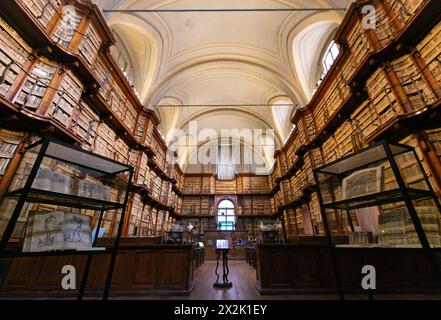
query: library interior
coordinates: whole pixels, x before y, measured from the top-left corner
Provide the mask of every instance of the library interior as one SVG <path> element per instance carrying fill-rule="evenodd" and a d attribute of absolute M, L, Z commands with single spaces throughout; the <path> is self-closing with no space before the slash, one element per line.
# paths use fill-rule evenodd
<path fill-rule="evenodd" d="M 437 0 L 0 0 L 0 299 L 175 299 L 197 300 L 396 299 L 441 297 L 441 5 Z"/>

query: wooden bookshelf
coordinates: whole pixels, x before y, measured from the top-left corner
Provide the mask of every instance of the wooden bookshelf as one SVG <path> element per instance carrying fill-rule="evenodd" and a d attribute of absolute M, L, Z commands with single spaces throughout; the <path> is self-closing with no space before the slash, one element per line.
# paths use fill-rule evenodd
<path fill-rule="evenodd" d="M 15 8 L 24 15 L 19 22 L 14 20 L 15 15 L 7 15 L 16 26 L 26 26 L 16 30 L 0 18 L 0 97 L 9 103 L 27 112 L 24 117 L 33 117 L 47 121 L 59 129 L 54 132 L 65 132 L 80 141 L 83 148 L 106 157 L 135 166 L 134 184 L 137 190 L 131 194 L 131 213 L 128 217 L 127 226 L 127 233 L 134 236 L 152 236 L 165 230 L 170 217 L 168 210 L 179 212 L 182 202 L 172 189 L 172 183 L 166 175 L 169 171 L 165 153 L 165 143 L 155 130 L 159 120 L 153 112 L 144 109 L 117 65 L 106 49 L 113 41 L 110 31 L 94 5 L 86 1 L 74 10 L 64 10 L 65 2 L 56 0 L 47 1 L 37 0 L 8 1 L 8 10 Z M 104 225 L 110 235 L 115 233 L 115 222 L 121 212 L 108 212 L 104 218 Z M 173 183 L 183 185 L 180 168 Z M 150 167 L 150 160 L 158 165 L 153 171 Z M 2 161 L 2 167 L 7 168 L 7 160 Z M 8 149 L 2 140 L 2 148 Z M 24 41 L 21 35 L 25 37 L 30 44 Z M 38 44 L 42 47 L 31 47 Z M 39 133 L 36 127 L 36 138 Z M 153 150 L 153 146 L 161 146 Z M 27 27 L 34 24 L 34 28 Z M 167 210 L 163 206 L 169 206 Z"/>
<path fill-rule="evenodd" d="M 2 179 L 9 164 L 11 160 L 14 156 L 17 150 L 18 146 L 21 142 L 25 134 L 21 132 L 15 132 L 7 130 L 0 129 L 0 180 Z"/>

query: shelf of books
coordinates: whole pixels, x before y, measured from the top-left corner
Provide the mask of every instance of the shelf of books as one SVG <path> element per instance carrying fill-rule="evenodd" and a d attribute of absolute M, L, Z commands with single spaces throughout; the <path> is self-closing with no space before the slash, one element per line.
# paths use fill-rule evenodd
<path fill-rule="evenodd" d="M 397 18 L 394 13 L 391 9 L 386 7 L 378 1 L 375 6 L 377 14 L 377 27 L 373 30 L 376 36 L 376 38 L 382 47 L 386 47 L 395 39 L 395 35 L 397 32 Z"/>
<path fill-rule="evenodd" d="M 18 76 L 22 71 L 31 51 L 31 49 L 16 33 L 13 29 L 9 27 L 4 20 L 0 18 L 0 95 L 1 97 L 5 97 L 11 87 L 14 83 Z"/>
<path fill-rule="evenodd" d="M 8 166 L 11 160 L 15 155 L 19 145 L 23 139 L 24 133 L 20 132 L 16 132 L 3 129 L 0 129 L 0 182 L 3 177 Z"/>
<path fill-rule="evenodd" d="M 234 194 L 236 191 L 236 185 L 235 180 L 216 180 L 216 194 Z"/>
<path fill-rule="evenodd" d="M 403 0 L 399 1 L 388 1 L 393 12 L 396 18 L 403 27 L 407 25 L 409 20 L 413 18 L 415 14 L 421 7 L 428 2 L 425 0 Z M 397 30 L 400 31 L 402 30 Z"/>
<path fill-rule="evenodd" d="M 436 26 L 416 47 L 425 63 L 430 71 L 438 82 L 438 86 L 441 82 L 441 64 L 440 60 L 441 50 L 441 21 Z"/>
<path fill-rule="evenodd" d="M 441 128 L 437 128 L 439 129 L 426 130 L 426 133 L 431 144 L 432 144 L 436 154 L 440 160 L 441 162 Z"/>
<path fill-rule="evenodd" d="M 57 0 L 18 0 L 18 2 L 22 3 L 37 23 L 43 30 L 47 30 L 48 26 L 55 16 L 58 15 L 57 11 L 61 5 L 61 1 Z"/>
<path fill-rule="evenodd" d="M 87 28 L 84 34 L 84 38 L 81 42 L 78 48 L 78 52 L 80 56 L 84 59 L 89 67 L 93 68 L 103 42 L 102 38 L 97 30 L 96 26 L 92 23 L 90 23 Z"/>
<path fill-rule="evenodd" d="M 410 55 L 406 55 L 391 62 L 392 67 L 400 82 L 401 86 L 404 90 L 406 95 L 409 100 L 412 107 L 412 110 L 417 111 L 422 109 L 436 101 L 437 99 L 429 84 L 424 77 L 422 72 L 420 71 Z"/>
<path fill-rule="evenodd" d="M 56 250 L 75 249 L 87 250 L 92 247 L 92 231 L 94 227 L 100 237 L 116 237 L 119 223 L 122 223 L 121 215 L 126 203 L 125 197 L 128 187 L 130 168 L 119 163 L 84 152 L 53 140 L 44 140 L 33 145 L 26 150 L 7 193 L 3 196 L 1 215 L 1 223 L 2 245 L 6 245 L 10 239 L 24 240 L 21 252 L 44 252 Z M 60 239 L 56 232 L 65 230 L 64 240 Z M 43 227 L 51 223 L 51 229 L 46 232 Z M 71 238 L 65 236 L 67 231 Z M 53 234 L 47 234 L 50 230 Z"/>
<path fill-rule="evenodd" d="M 77 30 L 80 24 L 83 17 L 77 13 L 76 9 L 73 7 L 64 6 L 57 24 L 52 34 L 51 39 L 56 43 L 62 47 L 67 49 L 78 30 Z"/>

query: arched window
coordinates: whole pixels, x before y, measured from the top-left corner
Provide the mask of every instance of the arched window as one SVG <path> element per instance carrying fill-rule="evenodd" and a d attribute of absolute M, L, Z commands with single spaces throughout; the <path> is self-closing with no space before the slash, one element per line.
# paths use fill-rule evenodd
<path fill-rule="evenodd" d="M 337 57 L 339 53 L 338 45 L 333 41 L 332 41 L 328 49 L 325 53 L 323 60 L 323 65 L 324 71 L 323 78 L 326 74 L 330 69 Z"/>
<path fill-rule="evenodd" d="M 217 214 L 217 229 L 220 230 L 235 230 L 235 219 L 234 204 L 231 200 L 225 199 L 221 201 L 220 201 L 218 205 Z"/>
<path fill-rule="evenodd" d="M 139 97 L 139 94 L 133 82 L 134 78 L 134 68 L 130 58 L 128 49 L 125 46 L 123 41 L 120 37 L 118 33 L 113 30 L 112 33 L 115 37 L 116 41 L 115 45 L 110 48 L 110 51 L 114 59 L 120 68 L 130 85 L 133 89 L 136 95 Z"/>
<path fill-rule="evenodd" d="M 325 53 L 323 57 L 322 64 L 323 72 L 321 76 L 316 85 L 316 87 L 313 91 L 313 95 L 315 93 L 328 72 L 331 68 L 334 62 L 337 58 L 339 54 L 339 49 L 337 44 L 333 41 L 332 41 Z"/>

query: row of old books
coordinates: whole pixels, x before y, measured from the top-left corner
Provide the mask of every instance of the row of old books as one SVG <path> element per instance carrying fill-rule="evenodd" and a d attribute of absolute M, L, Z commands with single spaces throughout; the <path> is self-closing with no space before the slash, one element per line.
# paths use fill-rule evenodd
<path fill-rule="evenodd" d="M 329 163 L 353 152 L 369 139 L 372 135 L 393 118 L 400 114 L 407 112 L 405 106 L 401 105 L 391 81 L 387 73 L 394 72 L 400 81 L 408 98 L 408 103 L 412 108 L 420 110 L 434 102 L 435 96 L 427 81 L 417 69 L 415 62 L 408 55 L 391 62 L 390 68 L 381 68 L 374 72 L 367 82 L 366 87 L 369 99 L 361 104 L 350 116 L 349 120 L 342 123 L 323 143 L 321 147 L 323 154 L 323 163 Z M 316 123 L 325 123 L 323 116 L 318 109 L 315 119 Z M 280 165 L 289 169 L 289 164 L 293 164 L 286 159 L 288 163 Z M 298 187 L 299 183 L 294 184 L 294 189 Z M 430 39 L 436 38 L 436 35 L 431 35 Z M 320 130 L 320 124 L 318 124 L 316 130 Z M 295 194 L 296 191 L 291 190 L 291 194 Z M 422 42 L 430 42 L 428 39 Z M 293 147 L 287 146 L 287 150 Z M 285 159 L 279 155 L 282 161 Z M 277 168 L 273 171 L 277 172 Z"/>
<path fill-rule="evenodd" d="M 430 71 L 434 76 L 439 85 L 441 81 L 441 65 L 440 61 L 441 49 L 440 42 L 441 44 L 441 22 L 439 22 L 435 28 L 418 44 L 417 49 L 425 63 Z"/>
<path fill-rule="evenodd" d="M 271 209 L 271 199 L 268 197 L 260 197 L 258 196 L 254 197 L 248 196 L 244 196 L 239 198 L 239 202 L 238 207 L 236 210 L 236 215 L 270 215 L 273 213 Z"/>
<path fill-rule="evenodd" d="M 4 129 L 0 129 L 0 181 L 6 170 L 8 166 L 24 136 L 23 133 L 10 131 Z"/>
<path fill-rule="evenodd" d="M 17 97 L 12 102 L 33 112 L 39 113 L 53 120 L 82 139 L 84 148 L 105 157 L 137 166 L 138 151 L 133 151 L 124 137 L 117 133 L 111 121 L 100 117 L 93 100 L 89 94 L 85 95 L 85 87 L 82 82 L 82 76 L 68 66 L 62 66 L 58 63 L 39 56 L 31 59 L 29 54 L 32 50 L 14 30 L 4 21 L 0 19 L 0 77 L 5 80 L 0 83 L 0 96 L 5 98 L 19 73 L 24 74 L 24 83 L 15 94 L 9 96 Z M 153 139 L 153 131 L 157 123 L 151 114 L 137 111 L 135 104 L 126 93 L 109 56 L 104 57 L 101 49 L 105 35 L 96 23 L 100 20 L 83 16 L 80 10 L 72 10 L 73 6 L 63 7 L 64 3 L 57 0 L 44 1 L 40 0 L 20 0 L 35 23 L 41 26 L 51 39 L 66 50 L 78 55 L 80 60 L 87 65 L 100 84 L 100 98 L 127 130 L 133 134 L 140 143 L 150 145 L 159 145 L 158 141 Z M 152 189 L 152 195 L 158 199 L 167 202 L 171 184 L 164 182 L 148 169 L 143 157 L 141 162 L 140 179 Z M 106 199 L 109 198 L 108 190 L 99 190 L 92 182 L 84 181 L 77 188 L 85 195 Z M 106 223 L 112 231 L 114 223 L 109 220 Z M 2 160 L 2 168 L 7 166 L 8 160 Z M 24 72 L 25 62 L 30 65 L 25 74 Z M 64 177 L 55 180 L 65 181 Z M 51 87 L 56 83 L 58 87 Z M 59 76 L 60 80 L 54 81 Z M 137 154 L 132 157 L 132 152 Z M 173 203 L 179 203 L 174 199 Z"/>
<path fill-rule="evenodd" d="M 381 245 L 395 246 L 406 245 L 420 245 L 420 241 L 407 208 L 398 208 L 383 213 L 379 215 L 379 225 L 378 244 Z M 433 247 L 440 247 L 441 245 L 440 231 L 438 211 L 435 207 L 416 207 L 415 210 L 429 242 Z"/>
<path fill-rule="evenodd" d="M 30 48 L 24 45 L 24 43 L 20 41 L 17 34 L 5 22 L 5 21 L 0 18 L 0 75 L 3 80 L 0 84 L 0 96 L 5 97 L 9 89 L 14 82 L 23 67 L 28 55 L 30 51 Z"/>
<path fill-rule="evenodd" d="M 369 53 L 377 50 L 380 48 L 374 48 L 362 26 L 360 21 L 354 21 L 345 35 L 346 38 L 340 40 L 348 43 L 350 52 L 341 63 L 341 68 L 337 69 L 338 75 L 334 77 L 330 84 L 328 83 L 321 97 L 311 106 L 314 118 L 315 132 L 321 131 L 320 130 L 346 100 L 350 93 L 347 84 L 355 71 L 362 64 L 366 62 L 366 58 Z M 384 117 L 385 121 L 391 118 L 395 113 L 400 112 L 396 106 L 398 102 L 396 98 L 389 82 L 383 70 L 379 70 L 371 78 L 366 85 L 370 97 L 371 103 L 379 115 Z M 415 101 L 415 95 L 424 96 L 425 105 L 430 102 L 431 93 L 427 91 L 427 83 L 423 81 L 417 76 L 417 84 L 413 85 L 402 79 L 403 84 L 409 87 L 409 99 Z M 346 154 L 350 149 L 350 143 L 343 144 L 346 140 L 342 138 L 338 141 L 343 143 L 341 154 Z M 400 1 L 390 1 L 395 8 L 405 9 Z M 416 3 L 409 4 L 413 10 L 417 10 L 422 4 L 421 0 Z M 282 165 L 283 168 L 289 168 L 289 164 L 294 163 L 292 155 L 290 160 L 287 160 L 288 165 Z M 326 162 L 336 159 L 331 151 L 331 158 L 325 160 Z M 412 68 L 407 68 L 406 73 L 412 74 Z M 383 20 L 388 20 L 391 16 L 385 15 Z M 407 19 L 403 21 L 403 29 L 408 21 Z M 344 127 L 341 131 L 348 135 L 347 131 Z M 380 12 L 385 13 L 381 4 Z M 384 30 L 375 30 L 380 34 Z M 400 61 L 396 61 L 395 64 L 399 65 Z M 333 151 L 332 145 L 328 149 Z M 329 152 L 324 157 L 328 158 Z M 383 46 L 389 44 L 385 42 Z M 290 146 L 285 147 L 289 150 Z"/>
<path fill-rule="evenodd" d="M 173 220 L 169 215 L 167 211 L 157 209 L 147 204 L 142 202 L 140 195 L 135 193 L 132 199 L 132 209 L 131 213 L 129 217 L 129 223 L 128 227 L 127 236 L 148 237 L 156 236 L 157 235 L 161 235 L 169 229 L 171 221 Z"/>

